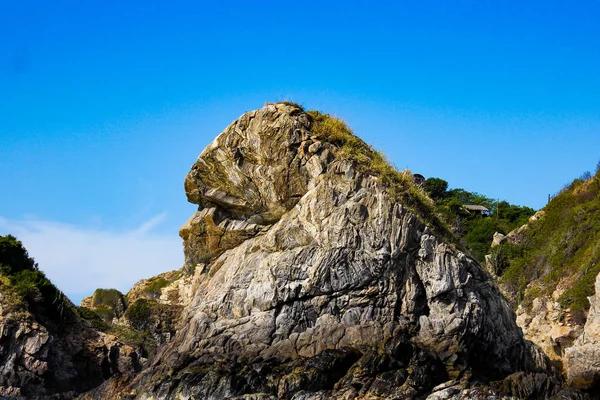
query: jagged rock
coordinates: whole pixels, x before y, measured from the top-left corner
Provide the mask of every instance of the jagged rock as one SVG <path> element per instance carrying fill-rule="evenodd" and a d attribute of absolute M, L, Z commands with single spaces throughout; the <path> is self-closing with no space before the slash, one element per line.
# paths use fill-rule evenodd
<path fill-rule="evenodd" d="M 584 328 L 583 333 L 578 337 L 573 346 L 567 349 L 565 353 L 565 367 L 569 383 L 576 388 L 593 389 L 600 392 L 600 274 L 598 274 L 595 283 L 595 295 L 589 298 L 590 304 L 591 305 Z"/>
<path fill-rule="evenodd" d="M 523 330 L 525 337 L 533 342 L 541 348 L 550 359 L 562 361 L 566 348 L 572 345 L 573 342 L 582 331 L 582 327 L 572 321 L 569 311 L 563 309 L 557 302 L 550 298 L 542 296 L 533 300 L 531 307 L 527 309 L 521 305 L 517 308 L 517 323 Z"/>
<path fill-rule="evenodd" d="M 95 308 L 94 307 L 94 299 L 93 294 L 92 296 L 88 296 L 82 299 L 79 306 L 91 309 Z"/>
<path fill-rule="evenodd" d="M 549 397 L 561 386 L 541 352 L 523 338 L 513 312 L 487 274 L 475 261 L 444 240 L 422 220 L 423 216 L 399 203 L 379 177 L 340 155 L 339 147 L 314 133 L 312 118 L 294 105 L 274 104 L 246 114 L 229 126 L 200 156 L 185 180 L 187 198 L 200 206 L 198 211 L 182 229 L 187 269 L 194 270 L 193 297 L 184 310 L 181 328 L 170 342 L 163 346 L 150 366 L 128 385 L 111 380 L 89 394 L 93 398 L 112 398 L 119 394 L 141 399 L 192 398 L 215 399 L 230 398 L 251 399 L 410 398 L 427 396 L 433 391 L 472 398 L 502 392 L 504 380 L 513 392 L 531 390 L 537 398 Z M 523 378 L 507 378 L 522 370 Z M 449 382 L 443 390 L 437 386 Z"/>
<path fill-rule="evenodd" d="M 165 272 L 148 279 L 142 279 L 135 283 L 125 296 L 128 304 L 133 304 L 136 300 L 141 299 L 158 300 L 162 298 L 165 288 L 169 287 L 172 283 L 180 278 L 184 274 L 180 271 L 173 271 Z"/>
<path fill-rule="evenodd" d="M 501 244 L 505 242 L 506 240 L 506 236 L 499 232 L 495 232 L 493 236 L 493 238 L 491 246 L 492 248 Z"/>
<path fill-rule="evenodd" d="M 0 320 L 0 397 L 14 399 L 33 399 L 58 398 L 67 399 L 98 385 L 104 380 L 115 374 L 131 374 L 141 369 L 140 359 L 134 349 L 119 342 L 116 337 L 99 333 L 77 320 L 66 323 L 60 331 L 47 328 L 43 325 L 29 320 L 16 320 L 2 316 Z"/>
<path fill-rule="evenodd" d="M 506 242 L 517 245 L 520 244 L 524 240 L 525 236 L 525 232 L 529 229 L 529 225 L 525 224 L 520 227 L 513 230 L 506 235 Z"/>
<path fill-rule="evenodd" d="M 529 218 L 529 222 L 533 222 L 538 220 L 544 217 L 545 213 L 545 211 L 543 210 L 538 210 L 534 215 Z"/>
<path fill-rule="evenodd" d="M 185 306 L 189 305 L 192 301 L 206 264 L 197 264 L 194 268 L 192 273 L 184 273 L 164 288 L 162 289 L 160 299 L 159 297 L 159 302 L 163 304 Z"/>

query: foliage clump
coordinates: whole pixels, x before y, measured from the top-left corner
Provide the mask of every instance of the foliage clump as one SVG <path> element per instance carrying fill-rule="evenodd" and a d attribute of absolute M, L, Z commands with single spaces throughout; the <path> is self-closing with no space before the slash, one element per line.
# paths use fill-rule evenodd
<path fill-rule="evenodd" d="M 280 103 L 290 106 L 295 107 L 301 110 L 301 111 L 305 111 L 303 106 L 300 104 L 296 102 L 289 100 L 285 100 L 287 101 L 283 101 Z"/>
<path fill-rule="evenodd" d="M 126 300 L 122 293 L 116 289 L 96 289 L 92 298 L 92 307 L 94 310 L 104 321 L 109 322 L 114 318 L 120 318 L 123 314 L 127 306 Z"/>
<path fill-rule="evenodd" d="M 81 320 L 88 322 L 92 327 L 100 331 L 105 331 L 109 325 L 105 322 L 105 318 L 104 318 L 95 310 L 85 307 L 81 306 L 76 308 L 77 315 L 79 316 Z"/>
<path fill-rule="evenodd" d="M 144 330 L 148 325 L 150 316 L 151 306 L 152 304 L 150 300 L 142 298 L 140 298 L 130 305 L 125 313 L 125 318 L 135 330 Z"/>
<path fill-rule="evenodd" d="M 160 297 L 161 289 L 169 285 L 171 282 L 163 277 L 157 277 L 150 279 L 145 289 L 145 293 L 151 297 L 154 298 Z"/>
<path fill-rule="evenodd" d="M 3 277 L 2 284 L 10 290 L 7 291 L 16 293 L 16 298 L 38 319 L 42 322 L 58 327 L 71 318 L 75 317 L 74 306 L 61 291 L 57 289 L 39 268 L 37 263 L 29 255 L 27 251 L 20 241 L 12 235 L 0 236 L 0 273 Z"/>
<path fill-rule="evenodd" d="M 435 202 L 439 213 L 447 224 L 451 225 L 454 232 L 465 241 L 466 246 L 470 249 L 472 254 L 478 261 L 483 262 L 486 254 L 490 254 L 492 239 L 495 232 L 506 234 L 518 227 L 522 226 L 535 211 L 531 207 L 513 205 L 505 201 L 498 201 L 481 194 L 458 188 L 448 190 L 448 182 L 440 178 L 433 177 L 427 179 L 424 184 L 424 189 Z M 487 215 L 483 216 L 479 213 L 466 211 L 465 205 L 480 205 L 486 207 L 489 211 Z"/>
<path fill-rule="evenodd" d="M 339 149 L 336 154 L 340 158 L 354 161 L 361 172 L 377 176 L 385 184 L 393 198 L 408 208 L 425 221 L 436 233 L 452 243 L 457 242 L 455 237 L 438 215 L 434 203 L 420 187 L 415 184 L 412 175 L 408 170 L 401 172 L 397 170 L 390 164 L 382 153 L 375 150 L 354 134 L 344 121 L 326 114 L 314 111 L 307 111 L 312 120 L 311 130 L 319 139 L 336 145 Z"/>

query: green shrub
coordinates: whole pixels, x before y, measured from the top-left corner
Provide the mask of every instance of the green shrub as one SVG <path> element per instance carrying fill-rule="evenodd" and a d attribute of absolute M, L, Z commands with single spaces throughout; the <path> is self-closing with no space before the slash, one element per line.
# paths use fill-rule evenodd
<path fill-rule="evenodd" d="M 96 289 L 93 295 L 93 306 L 106 305 L 115 308 L 121 306 L 124 302 L 124 297 L 122 293 L 116 289 Z"/>
<path fill-rule="evenodd" d="M 296 102 L 292 101 L 285 100 L 287 101 L 282 101 L 281 103 L 286 105 L 295 107 L 301 110 L 302 111 L 304 111 L 304 107 L 300 104 Z"/>
<path fill-rule="evenodd" d="M 17 293 L 24 298 L 38 302 L 42 300 L 41 288 L 45 286 L 51 286 L 50 282 L 40 270 L 21 270 L 13 275 L 11 278 L 13 285 Z"/>
<path fill-rule="evenodd" d="M 152 301 L 146 299 L 140 298 L 130 305 L 124 315 L 126 319 L 131 325 L 135 329 L 140 331 L 145 329 L 148 325 L 151 312 L 152 305 Z"/>
<path fill-rule="evenodd" d="M 145 289 L 145 293 L 155 298 L 160 296 L 161 292 L 161 289 L 167 286 L 170 282 L 166 279 L 162 277 L 157 277 L 152 279 L 146 287 Z"/>
<path fill-rule="evenodd" d="M 434 177 L 426 179 L 424 185 L 424 189 L 432 199 L 437 200 L 442 200 L 447 196 L 448 182 L 442 179 Z"/>
<path fill-rule="evenodd" d="M 17 240 L 17 238 L 9 234 L 5 236 L 0 236 L 0 272 L 6 275 L 11 276 L 21 271 L 33 271 L 39 269 L 33 258 L 29 257 L 27 250 L 23 246 L 21 241 Z"/>
<path fill-rule="evenodd" d="M 94 307 L 94 310 L 98 316 L 100 316 L 104 322 L 109 323 L 111 323 L 114 318 L 118 318 L 118 316 L 113 308 L 109 306 L 104 304 L 100 304 L 100 305 Z"/>
<path fill-rule="evenodd" d="M 126 300 L 122 293 L 115 289 L 96 289 L 93 295 L 92 305 L 104 319 L 108 322 L 114 317 L 118 318 L 122 316 L 127 306 Z"/>
<path fill-rule="evenodd" d="M 29 311 L 33 313 L 39 320 L 59 326 L 69 318 L 75 317 L 74 307 L 62 292 L 56 288 L 39 268 L 20 241 L 11 235 L 0 236 L 0 272 L 8 277 L 12 288 L 19 297 L 27 303 Z"/>
<path fill-rule="evenodd" d="M 86 307 L 77 307 L 76 310 L 78 316 L 83 320 L 87 322 L 96 329 L 101 331 L 105 331 L 109 326 L 99 314 L 95 311 Z"/>
<path fill-rule="evenodd" d="M 481 262 L 484 260 L 485 255 L 490 253 L 490 248 L 493 238 L 494 233 L 500 231 L 497 222 L 491 218 L 483 218 L 477 217 L 466 222 L 467 232 L 465 239 L 475 258 Z"/>

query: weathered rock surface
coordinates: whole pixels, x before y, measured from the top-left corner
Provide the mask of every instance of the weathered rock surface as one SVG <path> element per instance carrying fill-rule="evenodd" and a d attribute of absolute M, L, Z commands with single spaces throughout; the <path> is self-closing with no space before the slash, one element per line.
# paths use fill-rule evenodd
<path fill-rule="evenodd" d="M 550 359 L 563 363 L 566 350 L 570 347 L 583 331 L 583 326 L 573 320 L 569 311 L 562 308 L 556 300 L 559 298 L 558 292 L 551 298 L 544 296 L 539 297 L 533 300 L 531 307 L 527 309 L 521 305 L 517 310 L 517 323 L 523 330 L 525 337 L 533 342 L 541 348 Z"/>
<path fill-rule="evenodd" d="M 192 299 L 184 310 L 182 329 L 159 352 L 152 364 L 128 385 L 113 379 L 87 395 L 92 398 L 128 397 L 141 399 L 200 398 L 290 399 L 445 398 L 487 398 L 492 395 L 542 399 L 559 394 L 561 382 L 539 349 L 523 339 L 513 312 L 485 271 L 472 259 L 438 237 L 418 216 L 396 201 L 378 178 L 366 173 L 356 163 L 338 156 L 338 147 L 313 134 L 311 117 L 294 105 L 276 104 L 242 115 L 203 151 L 185 181 L 188 200 L 199 205 L 199 210 L 181 230 L 189 270 L 195 266 Z M 561 398 L 578 398 L 564 393 Z"/>
<path fill-rule="evenodd" d="M 97 386 L 114 374 L 133 373 L 141 369 L 137 352 L 119 342 L 116 337 L 99 333 L 77 320 L 65 323 L 59 332 L 30 319 L 26 320 L 16 320 L 9 316 L 1 316 L 0 321 L 0 398 L 21 399 L 69 398 Z"/>
<path fill-rule="evenodd" d="M 589 298 L 591 306 L 587 318 L 583 332 L 577 339 L 572 347 L 565 350 L 565 367 L 569 383 L 575 387 L 594 390 L 600 393 L 600 274 L 596 277 L 595 288 L 595 295 Z"/>
<path fill-rule="evenodd" d="M 495 232 L 493 236 L 493 238 L 491 246 L 492 248 L 501 244 L 505 242 L 506 240 L 506 236 L 503 234 L 499 232 Z"/>

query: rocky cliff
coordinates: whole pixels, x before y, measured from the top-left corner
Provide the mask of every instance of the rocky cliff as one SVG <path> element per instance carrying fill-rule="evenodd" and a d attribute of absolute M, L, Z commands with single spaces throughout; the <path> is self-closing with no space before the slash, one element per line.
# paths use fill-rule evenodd
<path fill-rule="evenodd" d="M 187 197 L 200 208 L 181 229 L 190 284 L 194 288 L 184 309 L 180 328 L 144 371 L 127 382 L 112 380 L 86 395 L 90 398 L 124 397 L 142 399 L 198 398 L 307 399 L 344 398 L 485 398 L 491 395 L 547 399 L 559 393 L 562 382 L 540 350 L 525 340 L 515 322 L 515 315 L 488 275 L 474 260 L 454 246 L 432 211 L 427 199 L 406 174 L 395 173 L 381 163 L 381 156 L 350 133 L 341 121 L 316 113 L 307 113 L 297 105 L 278 103 L 243 115 L 220 134 L 201 154 L 184 181 Z M 560 398 L 579 398 L 577 394 L 563 391 Z"/>
<path fill-rule="evenodd" d="M 114 336 L 99 332 L 81 320 L 74 306 L 45 277 L 15 237 L 0 235 L 0 399 L 69 399 L 100 384 L 111 376 L 136 373 L 142 367 L 139 355 L 132 347 L 125 345 Z"/>

